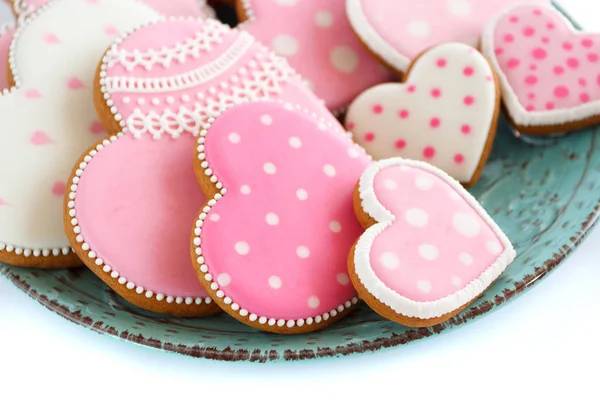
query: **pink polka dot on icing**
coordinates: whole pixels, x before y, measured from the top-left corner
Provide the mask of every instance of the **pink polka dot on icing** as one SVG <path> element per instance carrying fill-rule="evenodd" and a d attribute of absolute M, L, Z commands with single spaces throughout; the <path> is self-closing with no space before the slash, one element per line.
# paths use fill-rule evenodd
<path fill-rule="evenodd" d="M 467 124 L 463 124 L 461 128 L 461 132 L 466 135 L 471 133 L 472 128 L 471 127 L 471 126 Z"/>
<path fill-rule="evenodd" d="M 465 105 L 470 106 L 473 104 L 474 104 L 475 100 L 473 96 L 466 96 L 463 100 L 463 101 Z"/>
<path fill-rule="evenodd" d="M 538 82 L 538 78 L 536 76 L 530 75 L 525 78 L 525 83 L 529 85 L 534 85 Z"/>
<path fill-rule="evenodd" d="M 573 45 L 569 42 L 564 42 L 562 48 L 563 46 L 563 49 L 567 51 L 571 51 L 573 49 Z"/>
<path fill-rule="evenodd" d="M 510 17 L 509 20 L 512 23 L 518 23 L 520 19 L 519 18 L 518 16 L 514 15 Z"/>
<path fill-rule="evenodd" d="M 440 68 L 444 68 L 447 64 L 447 60 L 443 58 L 439 58 L 436 63 L 436 65 Z"/>
<path fill-rule="evenodd" d="M 555 66 L 553 69 L 553 71 L 556 75 L 560 75 L 564 73 L 565 71 L 565 69 L 561 66 Z"/>
<path fill-rule="evenodd" d="M 410 85 L 407 87 L 407 91 L 410 93 L 414 93 L 416 90 L 416 86 L 414 85 Z"/>
<path fill-rule="evenodd" d="M 464 157 L 463 155 L 459 153 L 454 156 L 454 162 L 457 164 L 462 164 L 464 161 Z"/>
<path fill-rule="evenodd" d="M 519 66 L 520 64 L 520 63 L 519 59 L 515 58 L 510 58 L 507 64 L 508 68 L 513 69 Z"/>
<path fill-rule="evenodd" d="M 437 88 L 436 88 L 431 91 L 431 96 L 435 98 L 439 98 L 441 95 L 441 90 Z"/>
<path fill-rule="evenodd" d="M 423 155 L 426 159 L 430 159 L 434 157 L 436 152 L 433 146 L 427 146 L 423 151 Z"/>
<path fill-rule="evenodd" d="M 535 93 L 531 92 L 529 93 L 528 93 L 527 97 L 529 98 L 527 99 L 534 100 L 536 96 Z"/>
<path fill-rule="evenodd" d="M 569 93 L 569 89 L 566 86 L 562 85 L 558 85 L 554 90 L 554 95 L 559 98 L 564 98 L 568 96 L 570 92 Z"/>
<path fill-rule="evenodd" d="M 51 189 L 52 193 L 56 196 L 62 197 L 63 196 L 64 196 L 66 188 L 66 184 L 64 182 L 58 181 L 54 183 Z"/>
<path fill-rule="evenodd" d="M 545 108 L 548 110 L 553 110 L 555 108 L 555 104 L 551 102 L 547 102 L 549 103 L 546 103 Z"/>
<path fill-rule="evenodd" d="M 533 15 L 540 16 L 542 15 L 542 11 L 539 9 L 535 9 L 533 13 L 535 14 Z"/>
<path fill-rule="evenodd" d="M 406 146 L 406 141 L 402 139 L 400 139 L 395 142 L 395 147 L 398 149 L 404 149 Z"/>
<path fill-rule="evenodd" d="M 399 111 L 398 115 L 401 119 L 405 119 L 409 117 L 410 114 L 408 110 L 404 109 L 403 109 Z"/>
<path fill-rule="evenodd" d="M 353 130 L 355 128 L 356 124 L 354 122 L 351 122 L 347 123 L 347 126 L 348 130 Z"/>
<path fill-rule="evenodd" d="M 504 49 L 502 48 L 496 48 L 495 50 L 495 54 L 499 56 L 500 55 L 504 53 Z"/>
<path fill-rule="evenodd" d="M 549 39 L 548 37 L 543 37 L 541 38 L 542 42 L 542 43 L 547 44 L 548 44 L 550 40 Z"/>
<path fill-rule="evenodd" d="M 550 22 L 551 23 L 546 24 L 546 28 L 549 30 L 553 30 L 555 29 L 555 25 L 554 24 Z"/>
<path fill-rule="evenodd" d="M 523 31 L 524 36 L 529 37 L 533 36 L 535 34 L 535 30 L 533 27 L 529 26 L 528 26 L 524 28 Z"/>
<path fill-rule="evenodd" d="M 374 141 L 375 139 L 375 134 L 371 132 L 367 132 L 369 133 L 365 133 L 364 136 L 365 141 L 370 142 Z"/>
<path fill-rule="evenodd" d="M 379 104 L 375 104 L 372 109 L 374 114 L 381 114 L 383 111 L 383 107 Z"/>
<path fill-rule="evenodd" d="M 590 101 L 590 95 L 586 93 L 582 93 L 580 96 L 580 99 L 582 103 L 586 103 Z"/>
<path fill-rule="evenodd" d="M 584 38 L 581 42 L 582 46 L 586 48 L 589 48 L 593 46 L 593 42 L 592 39 L 588 38 Z"/>
<path fill-rule="evenodd" d="M 512 43 L 514 40 L 514 35 L 513 35 L 509 33 L 504 36 L 503 39 L 506 43 Z"/>
<path fill-rule="evenodd" d="M 599 57 L 597 53 L 589 53 L 587 56 L 588 61 L 594 63 L 598 61 Z"/>
<path fill-rule="evenodd" d="M 535 109 L 536 108 L 532 105 L 527 105 L 526 108 L 527 111 L 534 111 Z"/>
<path fill-rule="evenodd" d="M 474 70 L 473 67 L 467 66 L 469 67 L 465 67 L 463 71 L 463 74 L 468 77 L 472 76 L 474 74 Z"/>
<path fill-rule="evenodd" d="M 435 117 L 430 120 L 430 126 L 433 128 L 438 128 L 440 126 L 441 122 L 441 120 L 439 118 Z"/>
<path fill-rule="evenodd" d="M 579 62 L 576 58 L 572 57 L 567 59 L 567 65 L 571 68 L 575 69 L 579 67 L 580 63 Z"/>
<path fill-rule="evenodd" d="M 600 85 L 600 75 L 599 73 L 596 79 L 596 82 L 599 87 Z"/>
<path fill-rule="evenodd" d="M 587 80 L 584 78 L 579 78 L 578 82 L 580 86 L 584 87 L 587 86 Z"/>
<path fill-rule="evenodd" d="M 546 58 L 547 56 L 547 51 L 542 48 L 537 48 L 532 51 L 532 55 L 535 59 L 540 60 L 542 60 Z"/>

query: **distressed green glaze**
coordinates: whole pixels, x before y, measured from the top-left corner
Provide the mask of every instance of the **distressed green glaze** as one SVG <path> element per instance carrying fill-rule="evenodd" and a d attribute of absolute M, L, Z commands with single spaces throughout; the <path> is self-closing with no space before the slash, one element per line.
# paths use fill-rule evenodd
<path fill-rule="evenodd" d="M 275 361 L 318 358 L 373 351 L 401 345 L 438 334 L 476 320 L 486 313 L 495 310 L 537 283 L 571 253 L 595 224 L 600 208 L 600 130 L 593 129 L 554 139 L 543 139 L 533 146 L 515 138 L 505 123 L 500 130 L 493 153 L 480 181 L 472 191 L 511 239 L 518 253 L 516 260 L 490 289 L 468 309 L 446 323 L 427 329 L 410 329 L 385 320 L 363 305 L 341 322 L 321 332 L 296 336 L 279 336 L 253 330 L 224 315 L 201 319 L 187 319 L 161 316 L 140 310 L 119 298 L 87 269 L 47 271 L 0 266 L 0 272 L 39 302 L 68 319 L 91 329 L 137 343 L 192 356 L 223 360 Z"/>

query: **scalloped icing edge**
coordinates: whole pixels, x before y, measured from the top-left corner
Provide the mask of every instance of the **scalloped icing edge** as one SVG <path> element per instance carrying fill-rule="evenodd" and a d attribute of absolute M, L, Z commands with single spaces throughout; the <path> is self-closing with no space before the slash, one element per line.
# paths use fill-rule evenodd
<path fill-rule="evenodd" d="M 360 195 L 362 210 L 378 222 L 366 230 L 356 243 L 353 263 L 356 274 L 367 291 L 383 304 L 391 308 L 395 312 L 406 317 L 422 319 L 430 319 L 439 317 L 457 310 L 473 301 L 485 291 L 504 271 L 514 260 L 516 253 L 508 238 L 472 195 L 463 188 L 459 183 L 444 172 L 424 162 L 408 160 L 400 158 L 391 158 L 374 163 L 368 167 L 360 179 L 358 189 Z M 438 177 L 449 184 L 473 209 L 492 230 L 504 246 L 504 250 L 492 265 L 487 268 L 481 275 L 463 288 L 452 294 L 435 301 L 425 302 L 418 302 L 400 295 L 388 287 L 375 274 L 370 264 L 370 252 L 375 239 L 395 221 L 395 216 L 380 203 L 374 191 L 373 185 L 375 178 L 380 171 L 391 166 L 407 166 L 425 171 Z"/>
<path fill-rule="evenodd" d="M 561 126 L 569 123 L 573 123 L 600 116 L 600 99 L 571 108 L 556 109 L 549 111 L 527 111 L 520 102 L 506 75 L 500 66 L 495 53 L 495 43 L 494 38 L 497 25 L 504 17 L 520 8 L 532 7 L 532 4 L 519 4 L 506 9 L 491 20 L 484 29 L 481 41 L 481 51 L 489 59 L 500 78 L 504 104 L 516 125 L 527 127 Z M 552 5 L 535 5 L 558 16 L 566 25 L 574 36 L 578 36 L 600 34 L 600 32 L 584 32 L 577 30 L 569 19 Z"/>
<path fill-rule="evenodd" d="M 306 332 L 321 329 L 327 325 L 325 322 L 343 312 L 347 311 L 357 304 L 359 300 L 358 296 L 355 296 L 328 312 L 321 314 L 298 319 L 279 319 L 256 314 L 238 304 L 221 289 L 218 283 L 214 281 L 209 267 L 205 262 L 201 245 L 202 241 L 201 237 L 203 223 L 214 205 L 226 195 L 227 190 L 219 180 L 206 160 L 204 142 L 207 135 L 216 119 L 222 115 L 228 110 L 236 106 L 235 105 L 221 110 L 208 120 L 201 131 L 196 150 L 197 159 L 204 174 L 216 188 L 216 195 L 201 209 L 192 233 L 192 242 L 193 262 L 196 266 L 196 270 L 206 282 L 211 282 L 207 290 L 209 294 L 215 301 L 224 303 L 229 309 L 222 309 L 230 314 L 235 314 L 235 318 L 247 324 L 267 331 L 279 328 L 283 329 L 304 328 Z M 364 149 L 352 141 L 351 134 L 319 117 L 316 113 L 312 113 L 299 105 L 279 100 L 261 100 L 261 102 L 279 103 L 284 104 L 286 109 L 292 111 L 296 110 L 307 114 L 317 122 L 325 124 L 329 128 L 343 135 L 349 142 L 349 155 L 357 157 L 362 154 L 367 155 Z M 304 325 L 312 327 L 308 330 Z"/>

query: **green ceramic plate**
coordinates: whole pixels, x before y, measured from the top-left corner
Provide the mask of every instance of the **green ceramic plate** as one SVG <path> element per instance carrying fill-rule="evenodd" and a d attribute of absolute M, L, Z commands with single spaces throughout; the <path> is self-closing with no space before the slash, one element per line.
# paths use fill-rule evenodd
<path fill-rule="evenodd" d="M 272 361 L 313 359 L 376 351 L 435 336 L 476 320 L 518 296 L 536 284 L 563 261 L 584 239 L 596 222 L 600 211 L 600 129 L 591 129 L 555 139 L 516 139 L 505 122 L 498 133 L 493 153 L 477 186 L 471 190 L 512 241 L 518 253 L 516 260 L 486 293 L 463 312 L 445 323 L 431 328 L 410 329 L 383 319 L 363 304 L 341 322 L 321 332 L 295 336 L 282 336 L 260 332 L 247 327 L 225 315 L 199 319 L 187 319 L 163 316 L 147 312 L 129 304 L 116 295 L 87 269 L 52 271 L 22 269 L 0 264 L 0 275 L 4 275 L 17 286 L 46 307 L 73 322 L 93 330 L 146 346 L 196 357 L 232 361 Z"/>

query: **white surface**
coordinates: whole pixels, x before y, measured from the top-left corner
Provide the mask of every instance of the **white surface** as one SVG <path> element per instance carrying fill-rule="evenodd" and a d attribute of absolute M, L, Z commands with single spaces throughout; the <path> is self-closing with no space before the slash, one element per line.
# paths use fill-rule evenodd
<path fill-rule="evenodd" d="M 187 358 L 140 347 L 83 329 L 46 310 L 4 279 L 0 279 L 0 399 L 33 398 L 136 398 L 140 397 L 170 399 L 180 396 L 203 398 L 285 397 L 299 393 L 306 399 L 323 397 L 374 398 L 373 394 L 381 392 L 391 399 L 413 398 L 510 399 L 532 398 L 599 399 L 598 374 L 600 316 L 600 271 L 599 264 L 600 230 L 597 230 L 571 258 L 529 293 L 481 320 L 446 335 L 376 354 L 315 362 L 259 365 L 221 363 Z M 592 28 L 600 12 L 600 4 L 595 0 L 562 0 L 579 21 Z"/>

